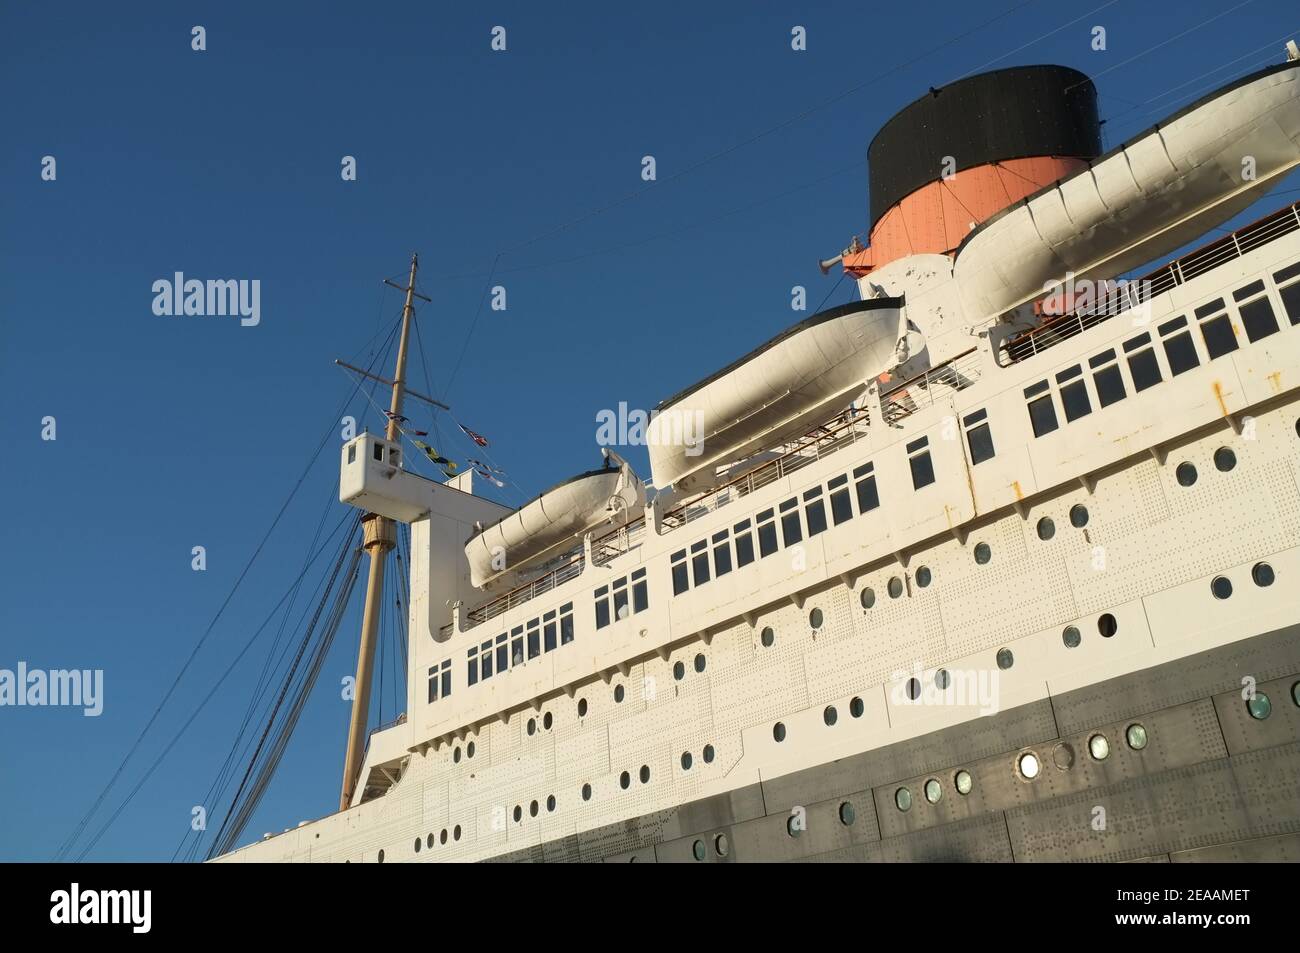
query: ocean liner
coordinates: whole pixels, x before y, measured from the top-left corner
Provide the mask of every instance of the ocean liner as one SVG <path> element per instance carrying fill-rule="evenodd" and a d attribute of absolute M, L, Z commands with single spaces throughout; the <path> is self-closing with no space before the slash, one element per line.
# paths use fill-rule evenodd
<path fill-rule="evenodd" d="M 1293 43 L 1284 62 L 1236 80 L 1104 153 L 1094 84 L 1081 72 L 1051 65 L 995 70 L 930 90 L 883 125 L 869 147 L 871 233 L 826 262 L 855 279 L 860 300 L 817 313 L 660 405 L 645 431 L 652 471 L 646 481 L 616 452 L 514 511 L 475 493 L 474 473 L 434 482 L 404 467 L 404 366 L 418 262 L 413 258 L 387 434 L 362 434 L 342 446 L 340 498 L 364 515 L 372 593 L 398 529 L 410 526 L 407 712 L 395 725 L 365 731 L 375 618 L 367 605 L 341 810 L 221 856 L 230 862 L 960 860 L 969 861 L 1300 860 L 1300 202 L 1229 233 L 1222 228 L 1300 164 L 1300 61 Z"/>

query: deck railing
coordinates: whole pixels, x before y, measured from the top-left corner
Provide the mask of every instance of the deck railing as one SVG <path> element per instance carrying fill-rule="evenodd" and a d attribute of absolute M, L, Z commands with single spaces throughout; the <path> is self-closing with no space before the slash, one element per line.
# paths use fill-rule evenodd
<path fill-rule="evenodd" d="M 977 348 L 971 348 L 937 367 L 931 368 L 914 377 L 889 387 L 881 396 L 882 413 L 886 422 L 892 425 L 919 410 L 930 406 L 938 399 L 949 393 L 965 389 L 980 378 L 982 369 L 981 358 Z"/>

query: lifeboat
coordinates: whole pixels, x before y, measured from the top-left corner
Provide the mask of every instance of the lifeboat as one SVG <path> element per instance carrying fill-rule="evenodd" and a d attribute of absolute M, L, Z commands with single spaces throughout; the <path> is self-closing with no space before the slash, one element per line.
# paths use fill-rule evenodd
<path fill-rule="evenodd" d="M 478 531 L 466 541 L 465 550 L 473 586 L 483 589 L 518 580 L 529 567 L 535 567 L 571 548 L 587 532 L 597 527 L 617 528 L 642 515 L 646 500 L 644 485 L 626 462 L 610 451 L 605 451 L 607 467 L 579 474 L 549 489 L 519 509 Z"/>
<path fill-rule="evenodd" d="M 991 318 L 1036 298 L 1071 271 L 1078 277 L 1114 277 L 1169 253 L 1243 210 L 1300 163 L 1300 60 L 1258 71 L 1201 99 L 1141 135 L 983 222 L 958 247 L 953 270 L 968 320 Z"/>
<path fill-rule="evenodd" d="M 799 435 L 848 406 L 865 389 L 867 382 L 895 366 L 901 328 L 906 336 L 902 298 L 878 297 L 826 310 L 796 324 L 719 372 L 659 404 L 647 429 L 647 441 L 655 487 L 688 492 L 703 491 L 716 482 L 719 469 L 775 444 Z"/>

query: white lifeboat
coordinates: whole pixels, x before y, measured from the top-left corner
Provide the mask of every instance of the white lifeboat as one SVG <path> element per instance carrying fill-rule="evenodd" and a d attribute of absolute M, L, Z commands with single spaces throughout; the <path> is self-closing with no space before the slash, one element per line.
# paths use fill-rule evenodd
<path fill-rule="evenodd" d="M 892 368 L 907 355 L 895 351 L 905 327 L 902 298 L 878 297 L 828 309 L 798 323 L 724 369 L 660 404 L 647 428 L 647 441 L 655 487 L 689 492 L 704 490 L 717 481 L 717 470 L 765 448 L 802 434 L 850 404 L 872 379 Z"/>
<path fill-rule="evenodd" d="M 525 570 L 555 556 L 581 539 L 586 532 L 602 525 L 615 529 L 642 515 L 646 498 L 644 485 L 626 462 L 610 451 L 606 451 L 606 468 L 581 473 L 549 489 L 519 509 L 478 531 L 467 540 L 464 548 L 474 587 L 488 588 L 518 579 Z"/>

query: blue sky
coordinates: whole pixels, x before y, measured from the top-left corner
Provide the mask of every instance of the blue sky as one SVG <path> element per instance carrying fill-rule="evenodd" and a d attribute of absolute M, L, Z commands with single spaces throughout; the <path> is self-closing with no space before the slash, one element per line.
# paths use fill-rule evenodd
<path fill-rule="evenodd" d="M 488 436 L 514 503 L 597 462 L 595 412 L 624 402 L 644 409 L 730 361 L 801 317 L 790 310 L 791 286 L 806 285 L 810 306 L 848 301 L 851 289 L 815 267 L 867 228 L 866 147 L 879 124 L 928 88 L 980 69 L 1054 61 L 1096 75 L 1109 147 L 1219 84 L 1282 58 L 1282 37 L 1300 34 L 1300 15 L 1289 1 L 1100 2 L 750 3 L 707 4 L 6 3 L 0 9 L 0 130 L 0 430 L 7 545 L 0 549 L 0 667 L 104 669 L 105 713 L 86 719 L 79 710 L 0 708 L 0 860 L 50 858 L 117 766 L 234 583 L 353 384 L 331 361 L 356 356 L 401 302 L 380 280 L 403 275 L 412 250 L 421 253 L 421 331 L 431 382 L 415 354 L 411 385 L 446 397 L 459 421 Z M 323 512 L 331 527 L 345 511 L 332 497 L 339 443 L 332 439 L 91 831 L 115 810 L 292 582 Z M 89 855 L 96 859 L 170 859 L 231 744 L 278 618 Z M 279 773 L 244 840 L 335 808 L 348 711 L 336 687 L 354 666 L 358 619 L 349 616 Z M 260 279 L 262 321 L 153 315 L 153 282 L 178 270 L 191 277 Z M 475 315 L 493 260 L 509 308 Z M 1295 198 L 1296 176 L 1243 216 L 1244 222 Z M 642 156 L 655 156 L 659 182 L 641 181 Z M 507 52 L 490 50 L 492 26 L 506 26 Z M 792 26 L 807 27 L 808 50 L 790 50 Z M 194 545 L 207 547 L 208 571 L 190 570 Z M 342 156 L 357 157 L 357 181 L 341 181 Z M 463 459 L 471 448 L 450 436 L 439 449 Z M 397 711 L 391 676 L 384 687 L 383 718 Z M 207 28 L 207 51 L 191 50 L 193 25 Z M 1092 26 L 1107 28 L 1107 50 L 1091 50 Z M 374 430 L 379 418 L 358 400 L 351 409 Z M 43 417 L 57 418 L 57 441 L 41 440 Z M 56 157 L 57 180 L 41 181 L 44 155 Z"/>

